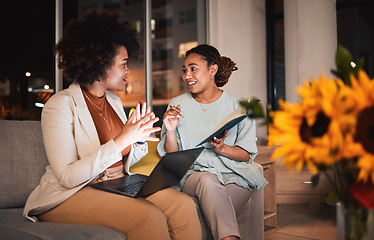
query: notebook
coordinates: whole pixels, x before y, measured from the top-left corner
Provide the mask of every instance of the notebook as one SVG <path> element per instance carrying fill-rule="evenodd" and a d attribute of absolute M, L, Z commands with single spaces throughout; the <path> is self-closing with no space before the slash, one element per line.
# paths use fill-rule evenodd
<path fill-rule="evenodd" d="M 198 144 L 195 146 L 197 147 L 211 140 L 215 137 L 220 138 L 225 130 L 229 130 L 247 117 L 247 112 L 243 107 L 239 107 L 224 118 L 224 119 L 217 123 L 216 127 L 213 133 L 203 140 Z"/>
<path fill-rule="evenodd" d="M 90 185 L 95 188 L 106 191 L 131 197 L 145 197 L 165 188 L 178 184 L 193 163 L 201 153 L 205 147 L 197 148 L 169 153 L 162 157 L 149 176 L 139 174 L 127 175 L 117 179 L 100 182 Z"/>

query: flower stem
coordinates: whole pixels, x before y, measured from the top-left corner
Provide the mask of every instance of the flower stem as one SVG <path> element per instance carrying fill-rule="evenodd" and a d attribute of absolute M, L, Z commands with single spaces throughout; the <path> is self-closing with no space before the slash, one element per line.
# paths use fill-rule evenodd
<path fill-rule="evenodd" d="M 344 193 L 348 187 L 347 185 L 346 187 L 346 183 L 343 178 L 343 174 L 342 172 L 343 170 L 341 164 L 336 164 L 335 166 L 336 172 L 337 178 L 338 176 L 339 185 L 336 185 L 336 193 L 340 201 L 341 201 L 347 206 L 348 203 Z"/>

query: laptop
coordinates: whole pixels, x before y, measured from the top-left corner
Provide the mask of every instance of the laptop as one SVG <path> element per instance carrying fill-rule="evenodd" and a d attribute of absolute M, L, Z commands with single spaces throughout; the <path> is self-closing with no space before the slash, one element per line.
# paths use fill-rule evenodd
<path fill-rule="evenodd" d="M 131 197 L 146 197 L 158 191 L 174 185 L 177 185 L 181 180 L 193 163 L 201 153 L 203 151 L 204 147 L 197 148 L 186 150 L 169 153 L 162 157 L 149 176 L 138 174 L 127 175 L 123 177 L 112 180 L 105 181 L 93 184 L 91 186 L 97 189 L 106 191 Z"/>

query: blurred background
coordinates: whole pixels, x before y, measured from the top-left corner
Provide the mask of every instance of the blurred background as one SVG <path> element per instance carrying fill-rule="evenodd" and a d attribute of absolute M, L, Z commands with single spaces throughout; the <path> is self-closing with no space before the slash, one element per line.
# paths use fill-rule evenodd
<path fill-rule="evenodd" d="M 153 110 L 161 118 L 170 99 L 186 91 L 181 72 L 185 52 L 198 44 L 207 43 L 216 46 L 222 54 L 230 57 L 238 64 L 239 70 L 233 74 L 232 79 L 224 89 L 239 97 L 247 98 L 258 97 L 264 105 L 269 105 L 278 110 L 278 99 L 297 100 L 293 88 L 300 83 L 303 77 L 319 76 L 323 67 L 327 75 L 334 66 L 334 54 L 338 43 L 345 46 L 355 58 L 365 57 L 364 69 L 373 77 L 374 39 L 373 35 L 374 27 L 374 1 L 368 0 L 237 0 L 58 0 L 42 1 L 15 0 L 2 2 L 0 18 L 1 39 L 0 50 L 0 119 L 40 120 L 40 116 L 43 105 L 56 90 L 56 71 L 53 49 L 56 38 L 56 8 L 62 12 L 62 27 L 71 19 L 81 18 L 87 10 L 118 9 L 129 19 L 137 30 L 143 51 L 147 45 L 151 51 L 146 53 L 136 62 L 131 63 L 129 81 L 124 92 L 117 93 L 121 98 L 125 109 L 133 107 L 136 103 L 145 101 L 147 90 L 151 93 Z M 150 14 L 150 42 L 146 42 L 145 14 Z M 263 140 L 266 135 L 266 128 L 259 126 L 258 131 Z M 145 63 L 146 54 L 151 54 L 151 65 L 147 67 Z M 146 83 L 146 71 L 151 71 L 150 84 Z M 62 88 L 66 88 L 71 83 L 63 79 Z M 151 6 L 148 10 L 147 3 Z"/>

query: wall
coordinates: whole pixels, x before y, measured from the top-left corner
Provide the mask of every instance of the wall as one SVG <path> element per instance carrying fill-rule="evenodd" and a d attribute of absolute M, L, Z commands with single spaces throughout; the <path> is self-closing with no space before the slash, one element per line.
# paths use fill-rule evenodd
<path fill-rule="evenodd" d="M 313 77 L 320 77 L 322 71 L 327 75 L 331 75 L 330 70 L 335 68 L 335 54 L 337 46 L 336 8 L 334 0 L 284 0 L 285 47 L 285 62 L 286 84 L 286 100 L 290 102 L 295 102 L 299 100 L 298 96 L 295 91 L 295 87 L 302 85 L 303 77 L 309 80 Z"/>
<path fill-rule="evenodd" d="M 265 0 L 208 0 L 208 7 L 209 11 L 208 16 L 208 43 L 216 47 L 223 56 L 227 56 L 237 63 L 239 70 L 234 72 L 229 82 L 223 89 L 238 97 L 242 97 L 248 99 L 252 97 L 259 98 L 265 107 L 267 96 L 266 89 L 266 32 L 265 9 Z M 266 127 L 261 125 L 259 120 L 257 123 L 257 135 L 259 143 L 263 143 L 267 133 Z"/>
<path fill-rule="evenodd" d="M 209 0 L 208 33 L 208 42 L 218 48 L 222 54 L 230 57 L 237 63 L 239 70 L 233 74 L 228 84 L 223 89 L 237 96 L 246 98 L 257 97 L 266 105 L 266 31 L 265 0 Z M 309 81 L 313 77 L 319 77 L 322 71 L 331 76 L 330 70 L 336 67 L 334 62 L 337 43 L 336 9 L 334 0 L 284 0 L 285 48 L 286 101 L 295 102 L 299 100 L 295 90 L 295 86 L 300 86 L 305 76 Z M 308 170 L 295 174 L 291 174 L 281 166 L 281 159 L 276 164 L 277 192 L 277 203 L 304 203 L 324 200 L 329 190 L 324 183 L 319 189 L 311 191 L 309 182 L 311 174 Z M 257 135 L 261 143 L 266 136 L 266 127 L 260 126 L 257 122 Z"/>
<path fill-rule="evenodd" d="M 213 45 L 219 49 L 222 55 L 227 55 L 237 63 L 239 70 L 233 74 L 228 84 L 223 89 L 237 96 L 245 98 L 258 97 L 265 106 L 267 101 L 266 84 L 266 29 L 265 0 L 208 0 L 208 43 Z M 285 47 L 286 87 L 286 101 L 295 102 L 299 100 L 294 88 L 301 85 L 305 76 L 309 81 L 313 77 L 319 77 L 323 71 L 327 75 L 331 75 L 330 70 L 336 67 L 334 62 L 337 43 L 335 0 L 284 0 Z M 260 125 L 258 120 L 257 127 L 257 135 L 261 143 L 267 133 L 266 127 Z"/>
<path fill-rule="evenodd" d="M 336 9 L 334 0 L 284 0 L 285 47 L 286 100 L 289 102 L 296 102 L 300 100 L 294 88 L 303 84 L 303 77 L 309 81 L 314 77 L 319 77 L 323 71 L 328 77 L 332 75 L 330 70 L 335 68 L 335 55 L 337 43 Z M 321 177 L 319 186 L 315 188 L 311 187 L 310 180 L 312 175 L 310 171 L 306 170 L 300 172 L 292 173 L 286 168 L 282 167 L 282 160 L 276 161 L 276 174 L 277 204 L 309 203 L 321 201 L 325 200 L 328 194 L 332 190 L 325 177 Z M 333 179 L 334 172 L 329 172 Z"/>

